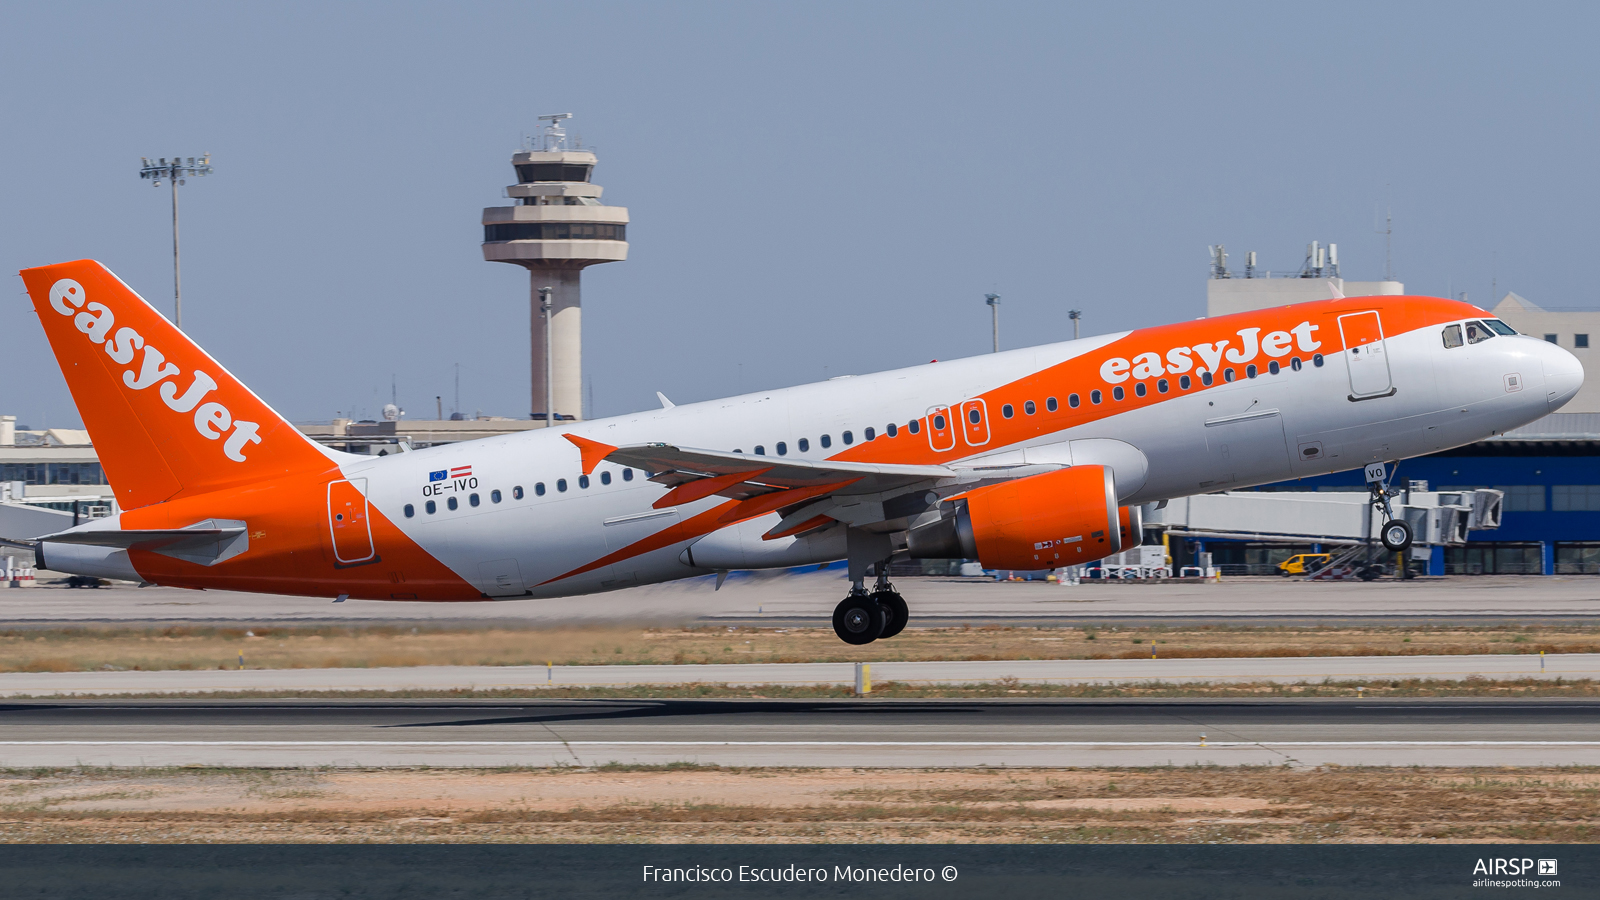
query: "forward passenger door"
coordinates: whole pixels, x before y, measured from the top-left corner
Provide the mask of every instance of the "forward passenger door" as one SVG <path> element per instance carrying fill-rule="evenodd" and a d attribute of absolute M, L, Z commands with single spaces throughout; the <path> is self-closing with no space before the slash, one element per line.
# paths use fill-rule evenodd
<path fill-rule="evenodd" d="M 1375 310 L 1339 316 L 1339 322 L 1348 372 L 1352 399 L 1363 399 L 1393 394 L 1392 378 L 1379 313 Z"/>

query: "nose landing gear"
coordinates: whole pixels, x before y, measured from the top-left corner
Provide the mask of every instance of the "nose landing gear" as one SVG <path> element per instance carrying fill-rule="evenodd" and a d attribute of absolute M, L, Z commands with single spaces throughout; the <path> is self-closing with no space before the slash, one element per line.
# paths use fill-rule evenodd
<path fill-rule="evenodd" d="M 1366 481 L 1371 498 L 1370 502 L 1373 507 L 1382 509 L 1384 522 L 1380 530 L 1380 540 L 1384 547 L 1391 552 L 1403 552 L 1411 546 L 1413 539 L 1412 527 L 1405 520 L 1394 518 L 1390 504 L 1390 498 L 1399 494 L 1399 490 L 1389 490 L 1388 485 L 1389 474 L 1384 463 L 1377 463 L 1366 466 Z"/>
<path fill-rule="evenodd" d="M 862 581 L 855 582 L 849 595 L 836 606 L 833 615 L 834 630 L 841 640 L 851 645 L 863 645 L 878 639 L 887 639 L 900 633 L 909 621 L 909 606 L 888 580 L 885 564 L 880 564 L 878 578 L 871 593 L 867 592 Z"/>
<path fill-rule="evenodd" d="M 1386 549 L 1393 552 L 1402 552 L 1411 545 L 1413 538 L 1412 530 L 1409 524 L 1403 520 L 1392 519 L 1383 526 L 1381 533 L 1381 541 Z"/>

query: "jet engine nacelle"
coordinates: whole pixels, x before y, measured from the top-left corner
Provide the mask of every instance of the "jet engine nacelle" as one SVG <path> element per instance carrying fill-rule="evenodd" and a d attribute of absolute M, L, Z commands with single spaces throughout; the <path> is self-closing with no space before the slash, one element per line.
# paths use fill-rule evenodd
<path fill-rule="evenodd" d="M 911 558 L 962 558 L 978 560 L 985 568 L 1035 570 L 1089 563 L 1139 543 L 1140 516 L 1137 507 L 1119 510 L 1112 469 L 1102 466 L 1075 466 L 973 490 L 954 500 L 953 515 L 910 532 L 906 544 Z"/>

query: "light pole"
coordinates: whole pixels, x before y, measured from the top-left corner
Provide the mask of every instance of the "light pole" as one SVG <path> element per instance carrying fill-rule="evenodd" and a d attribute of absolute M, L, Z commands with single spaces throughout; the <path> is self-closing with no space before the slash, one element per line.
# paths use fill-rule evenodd
<path fill-rule="evenodd" d="M 171 186 L 174 258 L 175 310 L 174 324 L 181 330 L 181 276 L 179 250 L 179 234 L 178 187 L 186 182 L 186 177 L 196 177 L 211 174 L 213 170 L 209 160 L 209 154 L 205 154 L 197 161 L 193 156 L 186 159 L 175 157 L 170 160 L 161 157 L 156 163 L 142 157 L 141 179 L 151 180 L 154 187 L 159 187 L 165 178 Z"/>
<path fill-rule="evenodd" d="M 1001 298 L 998 294 L 990 293 L 985 295 L 985 299 L 992 312 L 993 348 L 992 352 L 998 352 L 999 348 L 998 331 L 998 311 Z"/>
<path fill-rule="evenodd" d="M 544 322 L 545 394 L 545 414 L 546 428 L 552 427 L 554 422 L 553 395 L 553 368 L 551 322 L 552 307 L 551 296 L 554 289 L 548 285 L 539 289 L 541 300 L 541 310 Z"/>
<path fill-rule="evenodd" d="M 1080 321 L 1082 317 L 1082 311 L 1078 309 L 1070 309 L 1068 312 L 1069 319 L 1072 321 L 1074 333 L 1074 340 L 1079 339 L 1079 331 Z"/>

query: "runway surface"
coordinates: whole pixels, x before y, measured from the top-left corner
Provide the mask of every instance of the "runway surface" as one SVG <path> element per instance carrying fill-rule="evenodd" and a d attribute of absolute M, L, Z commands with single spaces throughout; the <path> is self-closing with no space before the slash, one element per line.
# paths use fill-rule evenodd
<path fill-rule="evenodd" d="M 839 701 L 538 701 L 511 703 L 442 701 L 362 702 L 13 702 L 0 705 L 0 767 L 111 765 L 120 766 L 527 766 L 689 762 L 741 766 L 952 766 L 1347 765 L 1466 766 L 1600 764 L 1600 701 L 1202 701 L 1126 702 L 884 701 L 864 698 Z"/>
<path fill-rule="evenodd" d="M 647 685 L 725 684 L 747 686 L 854 685 L 854 664 L 836 663 L 581 666 L 423 666 L 399 668 L 353 668 L 0 673 L 0 697 L 261 691 L 537 690 L 564 687 L 621 687 Z M 1533 678 L 1600 679 L 1600 654 L 1495 654 L 1410 656 L 893 662 L 870 662 L 872 680 L 927 684 L 991 683 L 1010 678 L 1034 684 L 1096 684 L 1234 682 L 1313 683 L 1322 681 L 1353 682 L 1417 678 L 1459 680 L 1474 676 L 1493 680 Z"/>
<path fill-rule="evenodd" d="M 1014 624 L 1072 624 L 1125 621 L 1195 622 L 1242 620 L 1270 623 L 1334 621 L 1357 622 L 1600 621 L 1600 579 L 1593 576 L 1481 576 L 1392 582 L 1313 583 L 1269 577 L 1225 579 L 1219 583 L 1093 583 L 1065 586 L 1043 583 L 1002 583 L 981 579 L 909 578 L 896 581 L 912 609 L 912 627 L 1003 622 Z M 702 622 L 827 626 L 832 609 L 848 588 L 839 570 L 769 575 L 735 574 L 719 592 L 710 576 L 577 598 L 441 603 L 350 600 L 336 605 L 331 599 L 120 585 L 108 588 L 76 590 L 53 586 L 0 590 L 0 622 L 13 625 L 100 622 L 387 622 L 532 626 Z"/>

